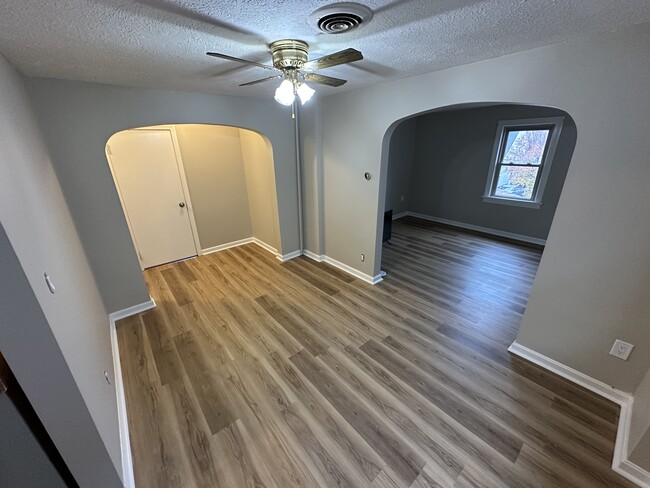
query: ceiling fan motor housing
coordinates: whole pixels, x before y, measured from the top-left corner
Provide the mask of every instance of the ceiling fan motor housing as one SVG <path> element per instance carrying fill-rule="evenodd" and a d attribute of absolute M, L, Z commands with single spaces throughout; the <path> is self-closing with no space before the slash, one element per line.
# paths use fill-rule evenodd
<path fill-rule="evenodd" d="M 309 22 L 311 26 L 327 34 L 338 34 L 351 31 L 366 23 L 372 19 L 372 11 L 367 7 L 358 3 L 346 2 L 342 2 L 325 6 L 314 11 L 309 17 Z"/>
<path fill-rule="evenodd" d="M 274 42 L 270 45 L 273 61 L 273 65 L 277 68 L 282 70 L 301 69 L 308 59 L 308 44 L 302 41 L 296 40 L 280 40 Z"/>

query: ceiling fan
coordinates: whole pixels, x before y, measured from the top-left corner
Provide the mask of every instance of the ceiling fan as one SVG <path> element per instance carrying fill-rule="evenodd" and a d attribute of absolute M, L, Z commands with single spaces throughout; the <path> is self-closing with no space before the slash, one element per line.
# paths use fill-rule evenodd
<path fill-rule="evenodd" d="M 275 72 L 275 75 L 241 84 L 238 86 L 248 86 L 277 79 L 284 79 L 275 92 L 275 100 L 284 105 L 292 105 L 297 95 L 303 105 L 309 100 L 315 91 L 305 83 L 308 81 L 334 87 L 344 85 L 348 81 L 315 73 L 315 71 L 364 59 L 362 53 L 352 48 L 333 53 L 314 60 L 308 61 L 309 45 L 303 41 L 286 39 L 276 41 L 270 44 L 270 48 L 272 56 L 272 66 L 235 57 L 224 54 L 212 52 L 206 54 L 210 56 L 255 66 Z"/>

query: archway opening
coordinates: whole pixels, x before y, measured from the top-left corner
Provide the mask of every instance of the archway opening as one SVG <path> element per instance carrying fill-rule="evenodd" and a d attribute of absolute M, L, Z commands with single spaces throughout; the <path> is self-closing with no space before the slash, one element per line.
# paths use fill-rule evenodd
<path fill-rule="evenodd" d="M 383 142 L 381 200 L 379 205 L 377 247 L 382 271 L 409 291 L 431 302 L 438 302 L 440 307 L 451 314 L 470 315 L 496 336 L 504 331 L 485 317 L 483 310 L 489 310 L 490 317 L 509 317 L 511 327 L 501 340 L 513 340 L 526 304 L 562 190 L 577 138 L 576 125 L 569 114 L 557 108 L 503 103 L 481 103 L 440 108 L 396 121 L 387 131 Z"/>
<path fill-rule="evenodd" d="M 254 242 L 275 254 L 280 246 L 278 208 L 272 147 L 267 137 L 249 129 L 220 125 L 198 124 L 171 124 L 130 129 L 114 134 L 106 143 L 106 154 L 138 258 L 142 269 L 218 251 L 239 245 Z"/>

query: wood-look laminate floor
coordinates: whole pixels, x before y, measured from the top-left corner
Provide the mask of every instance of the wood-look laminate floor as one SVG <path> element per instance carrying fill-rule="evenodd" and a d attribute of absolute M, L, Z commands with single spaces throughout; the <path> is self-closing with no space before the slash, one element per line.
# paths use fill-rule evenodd
<path fill-rule="evenodd" d="M 610 469 L 618 407 L 536 367 L 510 356 L 505 350 L 515 337 L 541 253 L 537 251 L 411 220 L 394 223 L 392 245 L 384 245 L 384 268 L 389 274 L 381 285 L 371 286 L 325 264 L 319 264 L 303 257 L 281 264 L 271 254 L 253 244 L 145 271 L 146 282 L 158 308 L 119 322 L 118 331 L 137 488 L 192 487 L 367 487 L 378 488 L 633 487 Z"/>

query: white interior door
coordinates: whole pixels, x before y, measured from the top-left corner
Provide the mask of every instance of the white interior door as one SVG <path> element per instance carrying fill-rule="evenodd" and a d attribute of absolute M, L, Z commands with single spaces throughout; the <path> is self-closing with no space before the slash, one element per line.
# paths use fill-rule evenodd
<path fill-rule="evenodd" d="M 142 267 L 146 268 L 197 255 L 197 250 L 193 235 L 187 203 L 182 184 L 180 171 L 170 130 L 130 130 L 119 133 L 111 138 L 108 150 L 116 182 Z"/>

